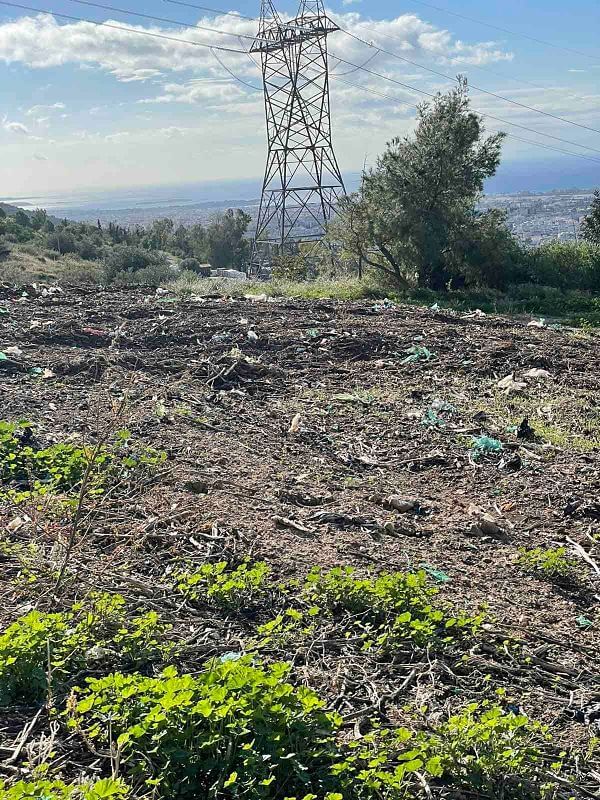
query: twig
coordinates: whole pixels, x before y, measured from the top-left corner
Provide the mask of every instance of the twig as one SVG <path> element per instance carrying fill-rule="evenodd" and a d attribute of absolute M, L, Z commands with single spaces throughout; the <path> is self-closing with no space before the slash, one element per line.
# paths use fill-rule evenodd
<path fill-rule="evenodd" d="M 566 541 L 570 543 L 577 553 L 584 561 L 588 563 L 600 578 L 600 568 L 583 547 L 568 536 L 566 536 Z"/>

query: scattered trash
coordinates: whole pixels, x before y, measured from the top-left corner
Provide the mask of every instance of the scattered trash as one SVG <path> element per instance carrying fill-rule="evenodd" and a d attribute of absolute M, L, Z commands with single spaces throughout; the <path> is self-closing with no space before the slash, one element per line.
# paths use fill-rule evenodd
<path fill-rule="evenodd" d="M 528 323 L 527 327 L 542 328 L 546 328 L 546 321 L 543 317 L 538 320 L 532 320 Z"/>
<path fill-rule="evenodd" d="M 414 345 L 404 351 L 408 356 L 401 361 L 401 364 L 407 364 L 419 361 L 428 361 L 435 357 L 435 353 L 432 353 L 427 347 Z"/>
<path fill-rule="evenodd" d="M 9 310 L 8 309 L 4 307 L 0 307 L 0 315 L 7 315 L 9 314 Z"/>
<path fill-rule="evenodd" d="M 293 417 L 288 433 L 291 434 L 297 434 L 300 429 L 302 421 L 302 417 L 300 413 L 298 413 Z"/>
<path fill-rule="evenodd" d="M 516 434 L 517 438 L 526 440 L 531 441 L 535 439 L 535 430 L 530 426 L 527 418 L 525 418 L 520 424 L 516 430 Z"/>
<path fill-rule="evenodd" d="M 23 350 L 17 346 L 10 346 L 3 351 L 6 356 L 13 356 L 18 358 L 23 355 Z"/>
<path fill-rule="evenodd" d="M 249 330 L 247 333 L 247 338 L 250 342 L 255 343 L 259 342 L 259 337 L 254 330 Z"/>
<path fill-rule="evenodd" d="M 497 387 L 503 389 L 507 395 L 511 392 L 517 392 L 521 391 L 527 387 L 526 382 L 515 380 L 515 374 L 511 373 L 496 383 Z"/>
<path fill-rule="evenodd" d="M 54 373 L 51 369 L 47 368 L 46 368 L 42 371 L 41 375 L 42 379 L 47 380 L 47 379 L 51 379 L 56 377 L 56 373 Z"/>
<path fill-rule="evenodd" d="M 244 295 L 244 299 L 248 300 L 252 302 L 266 302 L 270 298 L 265 294 L 255 294 L 257 295 L 249 294 Z"/>
<path fill-rule="evenodd" d="M 593 625 L 593 621 L 585 617 L 584 615 L 579 615 L 581 616 L 577 617 L 576 621 L 579 627 L 584 629 L 587 628 L 591 627 Z"/>
<path fill-rule="evenodd" d="M 482 310 L 477 308 L 472 311 L 465 314 L 463 316 L 464 319 L 474 319 L 483 318 L 487 316 Z"/>
<path fill-rule="evenodd" d="M 400 513 L 407 513 L 412 511 L 416 511 L 419 507 L 418 501 L 414 499 L 404 498 L 400 496 L 393 495 L 383 499 L 383 506 L 389 509 L 398 511 Z"/>
<path fill-rule="evenodd" d="M 273 520 L 278 527 L 282 527 L 290 529 L 298 533 L 301 533 L 307 535 L 314 535 L 315 530 L 307 527 L 296 521 L 291 519 L 278 516 L 274 516 Z"/>
<path fill-rule="evenodd" d="M 487 536 L 500 539 L 506 539 L 506 532 L 490 514 L 483 514 L 466 531 L 467 535 L 476 536 Z"/>
<path fill-rule="evenodd" d="M 438 303 L 437 302 L 435 303 L 429 307 L 430 309 L 431 310 L 436 311 L 440 310 L 440 307 Z"/>
<path fill-rule="evenodd" d="M 503 444 L 498 440 L 485 435 L 473 438 L 471 450 L 472 455 L 475 460 L 482 456 L 493 455 L 497 455 L 503 451 Z"/>
<path fill-rule="evenodd" d="M 549 379 L 552 377 L 550 372 L 544 369 L 537 368 L 533 368 L 522 374 L 524 378 L 541 379 Z"/>
<path fill-rule="evenodd" d="M 420 563 L 419 568 L 425 571 L 439 583 L 446 583 L 450 581 L 450 576 L 442 570 L 439 569 L 428 563 Z"/>
<path fill-rule="evenodd" d="M 224 654 L 219 659 L 221 663 L 225 663 L 238 661 L 243 657 L 243 653 L 239 652 L 232 651 Z"/>

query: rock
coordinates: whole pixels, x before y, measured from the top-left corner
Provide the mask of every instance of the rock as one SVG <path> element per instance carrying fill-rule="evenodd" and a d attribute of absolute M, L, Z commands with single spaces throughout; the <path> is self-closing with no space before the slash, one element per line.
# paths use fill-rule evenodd
<path fill-rule="evenodd" d="M 467 535 L 478 536 L 487 536 L 503 540 L 507 539 L 506 532 L 490 514 L 483 514 L 468 528 Z"/>
<path fill-rule="evenodd" d="M 419 504 L 417 500 L 402 497 L 393 495 L 395 496 L 390 496 L 384 499 L 383 504 L 385 507 L 403 513 L 414 511 L 418 508 Z"/>

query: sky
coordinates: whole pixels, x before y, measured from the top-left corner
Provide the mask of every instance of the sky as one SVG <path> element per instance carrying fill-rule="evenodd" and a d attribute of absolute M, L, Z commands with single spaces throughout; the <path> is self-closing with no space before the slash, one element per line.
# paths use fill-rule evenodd
<path fill-rule="evenodd" d="M 0 198 L 78 190 L 252 178 L 262 175 L 266 149 L 262 95 L 259 70 L 246 54 L 220 51 L 218 61 L 208 48 L 62 19 L 0 4 Z M 355 171 L 373 163 L 389 139 L 409 133 L 414 126 L 415 104 L 424 98 L 418 91 L 446 91 L 454 82 L 376 50 L 380 47 L 449 76 L 465 73 L 472 85 L 600 131 L 600 5 L 597 0 L 576 0 L 566 6 L 557 0 L 506 0 L 484 4 L 470 0 L 329 0 L 328 13 L 344 29 L 375 45 L 362 44 L 340 31 L 330 35 L 333 137 L 342 170 Z M 21 4 L 137 30 L 239 50 L 250 43 L 258 24 L 226 12 L 257 16 L 260 0 L 188 0 L 224 11 L 218 14 L 163 0 L 97 0 L 122 11 L 98 9 L 68 0 L 23 0 Z M 532 129 L 528 131 L 487 119 L 488 130 L 503 129 L 522 138 L 584 155 L 587 159 L 561 154 L 508 137 L 503 160 L 526 175 L 549 163 L 575 185 L 600 183 L 600 134 L 516 106 L 471 88 L 472 104 L 477 110 Z M 336 56 L 360 66 L 372 57 L 366 68 L 414 87 L 407 89 L 337 61 Z M 298 6 L 290 0 L 276 0 L 277 9 L 292 16 Z M 133 11 L 171 19 L 174 23 L 145 20 L 123 12 Z M 237 35 L 199 30 L 198 25 Z M 361 86 L 387 96 L 369 94 Z M 569 142 L 542 137 L 543 133 Z"/>

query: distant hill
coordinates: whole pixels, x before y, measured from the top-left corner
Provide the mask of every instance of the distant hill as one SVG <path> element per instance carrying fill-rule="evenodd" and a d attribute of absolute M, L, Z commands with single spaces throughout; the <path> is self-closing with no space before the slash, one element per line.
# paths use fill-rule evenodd
<path fill-rule="evenodd" d="M 7 215 L 12 216 L 18 211 L 20 210 L 30 216 L 35 212 L 33 210 L 25 209 L 12 205 L 0 202 L 0 207 Z M 59 218 L 55 216 L 48 215 L 48 219 L 55 224 L 61 221 L 62 218 Z"/>

